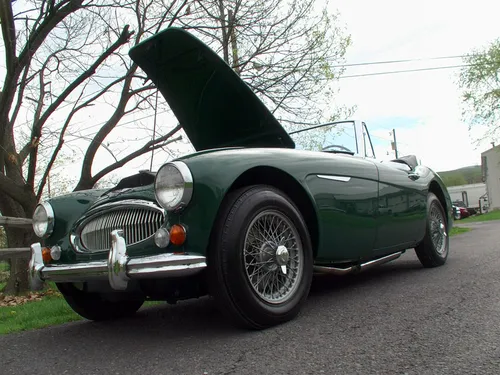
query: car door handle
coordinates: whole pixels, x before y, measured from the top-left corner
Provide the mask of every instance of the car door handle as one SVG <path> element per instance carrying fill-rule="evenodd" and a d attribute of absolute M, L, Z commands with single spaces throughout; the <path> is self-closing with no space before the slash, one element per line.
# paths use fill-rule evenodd
<path fill-rule="evenodd" d="M 408 174 L 408 178 L 409 178 L 414 181 L 419 179 L 420 177 L 420 175 L 416 173 L 410 173 Z"/>

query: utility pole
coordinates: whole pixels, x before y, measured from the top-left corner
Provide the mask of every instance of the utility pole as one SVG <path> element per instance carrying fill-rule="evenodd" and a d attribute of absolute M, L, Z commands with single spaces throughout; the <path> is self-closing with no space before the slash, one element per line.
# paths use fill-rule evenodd
<path fill-rule="evenodd" d="M 391 143 L 392 148 L 395 152 L 395 156 L 397 160 L 398 156 L 398 150 L 397 148 L 396 133 L 394 128 L 391 135 L 393 136 L 393 141 Z"/>

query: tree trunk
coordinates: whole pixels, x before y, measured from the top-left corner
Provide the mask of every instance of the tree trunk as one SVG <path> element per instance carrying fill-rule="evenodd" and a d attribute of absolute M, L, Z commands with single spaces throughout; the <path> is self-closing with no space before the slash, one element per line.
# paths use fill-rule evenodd
<path fill-rule="evenodd" d="M 88 190 L 92 189 L 95 184 L 95 183 L 92 178 L 81 178 L 76 186 L 73 190 L 75 192 L 77 191 Z"/>
<path fill-rule="evenodd" d="M 26 292 L 30 290 L 29 283 L 28 270 L 29 260 L 29 256 L 24 257 L 17 257 L 10 260 L 10 275 L 6 285 L 2 292 L 9 295 L 19 295 Z"/>

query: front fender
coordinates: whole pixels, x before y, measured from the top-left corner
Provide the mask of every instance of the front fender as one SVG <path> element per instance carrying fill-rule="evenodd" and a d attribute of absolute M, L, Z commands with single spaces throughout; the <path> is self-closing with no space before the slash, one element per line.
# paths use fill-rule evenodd
<path fill-rule="evenodd" d="M 443 181 L 439 174 L 431 170 L 433 177 L 430 186 L 431 189 L 432 184 L 437 185 L 442 194 L 443 195 L 439 198 L 446 203 L 444 208 L 446 212 L 447 217 L 447 221 L 448 231 L 452 230 L 454 220 L 453 209 L 453 204 L 449 193 L 446 186 Z"/>
<path fill-rule="evenodd" d="M 239 177 L 246 172 L 257 167 L 269 167 L 282 171 L 294 179 L 307 191 L 305 181 L 307 174 L 315 171 L 303 164 L 317 163 L 317 154 L 303 154 L 295 150 L 273 149 L 227 149 L 205 151 L 183 157 L 180 160 L 187 164 L 193 176 L 193 194 L 191 202 L 183 211 L 178 214 L 169 213 L 169 224 L 181 223 L 188 228 L 188 236 L 185 247 L 187 251 L 205 255 L 213 226 L 223 200 L 228 192 Z M 301 156 L 305 157 L 301 165 Z"/>
<path fill-rule="evenodd" d="M 53 233 L 47 238 L 42 240 L 41 242 L 43 246 L 52 246 L 57 245 L 64 249 L 68 249 L 71 247 L 69 243 L 69 233 L 75 221 L 79 219 L 88 208 L 102 195 L 105 190 L 103 189 L 91 189 L 72 193 L 52 198 L 47 201 L 53 208 L 55 219 Z M 67 255 L 65 250 L 63 252 L 61 261 L 64 261 Z"/>
<path fill-rule="evenodd" d="M 193 194 L 190 204 L 182 211 L 179 214 L 169 213 L 169 224 L 179 223 L 184 225 L 189 233 L 185 245 L 186 250 L 190 252 L 206 255 L 207 248 L 210 240 L 210 236 L 221 205 L 226 195 L 234 183 L 242 174 L 256 166 L 255 162 L 245 162 L 223 158 L 216 161 L 209 159 L 202 158 L 194 160 L 184 160 L 190 169 L 193 176 Z"/>
<path fill-rule="evenodd" d="M 352 177 L 355 184 L 367 180 L 372 181 L 375 187 L 378 176 L 377 169 L 372 161 L 332 154 L 299 150 L 275 149 L 236 149 L 209 150 L 189 155 L 179 159 L 189 167 L 193 176 L 193 194 L 191 202 L 183 211 L 176 215 L 169 213 L 169 224 L 180 223 L 186 226 L 188 230 L 188 235 L 185 247 L 187 251 L 205 255 L 210 238 L 211 232 L 221 204 L 226 195 L 238 178 L 246 172 L 256 168 L 268 167 L 283 172 L 300 184 L 315 206 L 317 197 L 323 193 L 326 186 L 313 183 L 315 175 L 332 174 Z M 330 218 L 331 209 L 324 212 Z M 319 248 L 326 248 L 326 245 L 321 245 L 321 239 Z M 322 219 L 318 215 L 318 222 L 322 223 Z M 320 239 L 322 231 L 320 227 L 319 234 Z M 372 192 L 376 194 L 376 186 Z"/>

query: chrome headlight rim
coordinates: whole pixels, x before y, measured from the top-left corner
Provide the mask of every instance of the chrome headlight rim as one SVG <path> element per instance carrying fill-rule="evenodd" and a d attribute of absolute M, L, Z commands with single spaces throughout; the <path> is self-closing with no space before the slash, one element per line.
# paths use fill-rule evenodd
<path fill-rule="evenodd" d="M 155 177 L 154 186 L 155 198 L 159 205 L 163 208 L 168 212 L 176 212 L 180 211 L 186 207 L 190 202 L 192 197 L 193 191 L 193 177 L 191 172 L 188 166 L 184 162 L 180 161 L 171 161 L 173 162 L 168 162 L 161 166 L 157 173 Z M 183 180 L 183 192 L 180 200 L 176 204 L 171 206 L 164 204 L 160 199 L 158 195 L 160 189 L 157 188 L 158 177 L 161 176 L 161 171 L 165 168 L 170 166 L 175 168 L 180 174 Z"/>
<path fill-rule="evenodd" d="M 39 238 L 48 238 L 53 233 L 55 220 L 55 216 L 54 211 L 50 203 L 46 202 L 43 202 L 36 205 L 33 215 L 34 218 L 35 213 L 39 207 L 42 207 L 45 211 L 47 217 L 46 222 L 47 220 L 47 226 L 45 232 L 41 235 L 36 231 L 34 225 L 32 226 L 35 233 Z"/>

